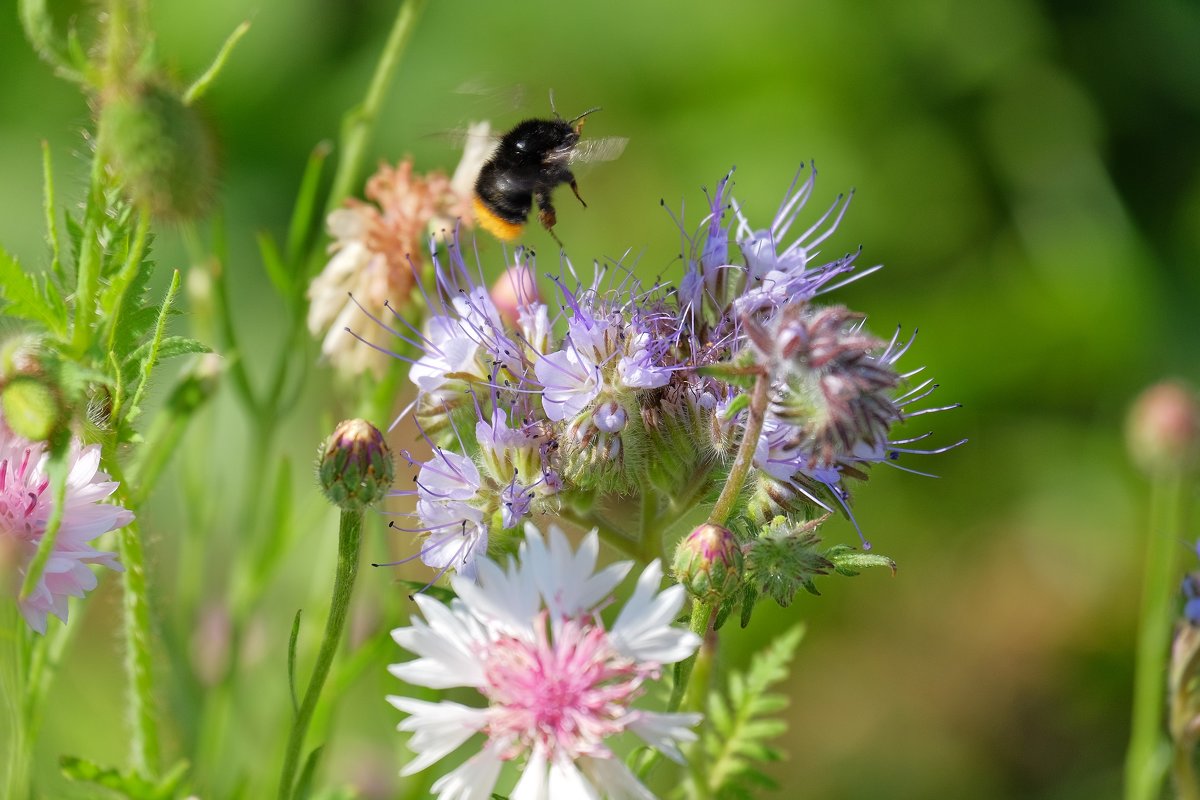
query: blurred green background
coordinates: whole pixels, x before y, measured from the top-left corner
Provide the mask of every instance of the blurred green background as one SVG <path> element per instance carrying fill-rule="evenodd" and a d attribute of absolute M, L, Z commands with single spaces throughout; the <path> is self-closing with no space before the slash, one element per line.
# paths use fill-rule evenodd
<path fill-rule="evenodd" d="M 785 761 L 770 767 L 792 798 L 1088 798 L 1117 796 L 1126 739 L 1146 485 L 1127 463 L 1121 434 L 1125 409 L 1142 386 L 1168 375 L 1197 380 L 1200 227 L 1200 7 L 1194 3 L 866 0 L 790 3 L 430 2 L 389 92 L 370 161 L 414 154 L 419 169 L 453 169 L 458 156 L 442 134 L 483 116 L 503 128 L 528 115 L 546 115 L 551 87 L 565 116 L 601 104 L 584 135 L 630 137 L 624 157 L 580 175 L 586 211 L 561 192 L 558 232 L 576 263 L 631 252 L 641 275 L 677 278 L 679 235 L 658 200 L 698 220 L 705 187 L 736 164 L 734 194 L 758 225 L 767 224 L 799 164 L 814 158 L 820 171 L 810 219 L 848 187 L 858 192 L 826 255 L 864 246 L 860 264 L 885 263 L 885 270 L 838 292 L 836 299 L 868 314 L 876 332 L 921 328 L 906 365 L 925 364 L 942 387 L 935 399 L 965 406 L 927 419 L 939 444 L 970 437 L 968 446 L 915 465 L 942 475 L 934 480 L 880 468 L 857 500 L 856 515 L 878 551 L 896 558 L 900 573 L 824 580 L 820 599 L 803 595 L 786 611 L 764 605 L 748 630 L 730 635 L 723 665 L 739 665 L 781 626 L 802 618 L 811 626 L 794 665 Z M 198 75 L 235 24 L 248 17 L 254 24 L 203 107 L 222 143 L 219 212 L 226 220 L 241 334 L 269 353 L 282 320 L 253 247 L 256 230 L 283 234 L 305 158 L 317 141 L 336 137 L 342 112 L 361 98 L 397 6 L 376 0 L 263 0 L 259 2 L 159 0 L 153 5 L 161 55 L 185 77 Z M 273 780 L 279 755 L 258 743 L 280 738 L 287 704 L 283 655 L 291 613 L 302 604 L 318 620 L 327 598 L 334 529 L 305 474 L 312 449 L 337 416 L 323 366 L 281 445 L 296 461 L 297 525 L 308 531 L 267 593 L 255 650 L 245 655 L 253 682 L 223 750 Z M 33 56 L 10 8 L 0 26 L 0 242 L 29 265 L 44 265 L 39 140 L 50 141 L 63 202 L 77 201 L 85 185 L 86 103 Z M 163 618 L 185 583 L 216 599 L 229 578 L 223 566 L 247 533 L 230 529 L 232 497 L 261 477 L 245 473 L 241 416 L 225 395 L 208 410 L 185 455 L 143 516 Z M 110 580 L 87 607 L 88 630 L 76 643 L 49 710 L 38 762 L 48 796 L 81 796 L 53 776 L 60 752 L 118 762 L 123 746 L 116 584 Z M 381 698 L 397 688 L 379 663 L 351 687 L 325 777 L 383 798 L 397 768 L 395 714 Z M 188 478 L 211 492 L 204 546 L 177 570 L 176 531 L 188 524 L 178 499 Z M 382 617 L 380 597 L 404 592 L 387 572 L 368 570 L 361 578 L 361 630 L 382 632 L 402 621 Z M 157 259 L 165 267 L 187 267 L 178 231 L 160 228 Z M 857 542 L 853 529 L 840 520 L 825 528 L 828 540 Z M 500 248 L 481 239 L 483 263 L 499 270 Z M 181 720 L 185 710 L 165 696 L 163 715 Z M 553 253 L 551 240 L 535 229 L 529 241 Z"/>

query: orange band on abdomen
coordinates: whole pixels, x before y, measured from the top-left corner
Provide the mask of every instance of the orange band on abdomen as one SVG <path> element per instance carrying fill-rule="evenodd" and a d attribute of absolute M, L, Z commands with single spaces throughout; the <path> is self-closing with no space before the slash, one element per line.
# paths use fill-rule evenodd
<path fill-rule="evenodd" d="M 523 223 L 513 223 L 499 217 L 483 203 L 483 201 L 476 195 L 473 199 L 473 208 L 477 223 L 484 229 L 502 241 L 511 241 L 517 238 L 523 229 Z"/>

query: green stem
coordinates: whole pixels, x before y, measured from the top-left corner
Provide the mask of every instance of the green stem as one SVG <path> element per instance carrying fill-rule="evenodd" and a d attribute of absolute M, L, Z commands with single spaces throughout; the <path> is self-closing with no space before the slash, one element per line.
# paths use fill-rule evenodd
<path fill-rule="evenodd" d="M 59 438 L 50 445 L 50 456 L 47 466 L 48 476 L 51 482 L 52 509 L 42 538 L 26 572 L 20 590 L 20 598 L 25 599 L 34 591 L 42 577 L 47 563 L 54 549 L 64 515 L 66 495 L 66 483 L 69 471 L 66 461 L 66 451 L 67 443 Z"/>
<path fill-rule="evenodd" d="M 138 773 L 150 778 L 157 777 L 160 753 L 155 700 L 153 685 L 152 640 L 144 550 L 138 523 L 133 521 L 118 532 L 118 551 L 124 571 L 122 577 L 124 593 L 123 608 L 123 620 L 127 645 L 125 656 L 125 667 L 129 683 L 129 711 L 133 724 L 131 743 L 132 766 Z"/>
<path fill-rule="evenodd" d="M 763 427 L 768 400 L 769 376 L 763 371 L 757 377 L 752 391 L 747 422 L 739 448 L 725 484 L 708 518 L 708 522 L 724 527 L 736 504 L 753 462 L 753 458 Z"/>
<path fill-rule="evenodd" d="M 656 491 L 648 489 L 643 492 L 641 499 L 640 541 L 641 556 L 643 561 L 648 562 L 663 556 L 663 528 L 658 519 L 659 496 Z"/>
<path fill-rule="evenodd" d="M 347 114 L 343 124 L 342 147 L 326 208 L 333 211 L 350 193 L 365 158 L 367 145 L 389 84 L 427 0 L 407 0 L 401 6 L 363 102 Z"/>
<path fill-rule="evenodd" d="M 0 599 L 0 790 L 3 797 L 15 800 L 27 800 L 30 794 L 29 774 L 33 755 L 33 736 L 30 706 L 27 697 L 27 688 L 30 682 L 30 664 L 35 656 L 29 651 L 37 646 L 16 604 L 7 597 Z M 8 584 L 9 575 L 0 575 L 0 589 L 7 595 L 17 588 Z"/>
<path fill-rule="evenodd" d="M 556 516 L 574 524 L 585 530 L 596 528 L 601 539 L 623 555 L 634 557 L 640 556 L 634 539 L 627 533 L 594 512 L 582 514 L 565 506 L 557 512 Z"/>
<path fill-rule="evenodd" d="M 279 800 L 291 799 L 304 739 L 340 641 L 350 606 L 351 596 L 358 569 L 364 512 L 344 510 L 341 514 L 337 568 L 331 606 L 321 647 L 299 711 L 294 718 L 289 737 L 278 793 Z"/>
<path fill-rule="evenodd" d="M 1159 796 L 1169 757 L 1163 719 L 1166 672 L 1174 612 L 1174 599 L 1178 589 L 1177 551 L 1182 540 L 1187 501 L 1183 478 L 1177 474 L 1155 476 L 1151 488 L 1151 506 L 1140 620 L 1136 654 L 1131 736 L 1125 766 L 1125 800 L 1154 800 Z"/>
<path fill-rule="evenodd" d="M 748 412 L 748 420 L 732 467 L 716 503 L 710 513 L 708 523 L 724 526 L 735 507 L 753 462 L 754 453 L 763 427 L 769 396 L 769 375 L 760 371 L 753 386 Z M 678 709 L 686 691 L 691 699 L 690 704 L 702 704 L 707 695 L 708 683 L 711 672 L 711 660 L 715 657 L 716 643 L 715 635 L 710 637 L 711 626 L 715 618 L 716 607 L 713 602 L 693 599 L 690 629 L 702 638 L 702 645 L 699 651 L 680 663 L 669 707 L 673 711 Z M 694 689 L 688 686 L 694 673 L 704 679 Z M 697 660 L 702 654 L 706 662 L 701 670 L 695 670 Z"/>

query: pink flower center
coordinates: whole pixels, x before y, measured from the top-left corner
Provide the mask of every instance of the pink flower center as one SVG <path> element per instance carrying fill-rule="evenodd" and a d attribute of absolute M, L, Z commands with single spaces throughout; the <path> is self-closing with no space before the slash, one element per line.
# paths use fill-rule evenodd
<path fill-rule="evenodd" d="M 40 502 L 49 484 L 49 478 L 44 478 L 33 487 L 27 481 L 32 476 L 29 469 L 33 448 L 26 447 L 18 462 L 11 458 L 0 458 L 0 531 L 26 541 L 34 539 L 39 531 L 35 517 Z"/>
<path fill-rule="evenodd" d="M 642 693 L 641 683 L 658 665 L 636 663 L 617 655 L 599 621 L 572 619 L 562 621 L 552 636 L 547 631 L 548 612 L 541 612 L 534 641 L 506 636 L 488 646 L 484 656 L 486 681 L 480 690 L 489 700 L 487 733 L 492 740 L 501 743 L 507 757 L 513 757 L 530 748 L 537 748 L 552 758 L 557 751 L 573 759 L 582 755 L 601 756 L 611 755 L 603 740 L 625 729 L 630 703 Z"/>

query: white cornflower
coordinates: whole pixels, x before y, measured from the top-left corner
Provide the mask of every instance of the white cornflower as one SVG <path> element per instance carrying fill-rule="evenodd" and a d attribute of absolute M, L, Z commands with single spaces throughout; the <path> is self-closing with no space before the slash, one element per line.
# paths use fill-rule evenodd
<path fill-rule="evenodd" d="M 606 629 L 597 611 L 629 570 L 628 561 L 595 572 L 598 540 L 594 531 L 575 552 L 561 531 L 552 525 L 547 544 L 533 525 L 528 525 L 519 563 L 510 562 L 506 570 L 485 558 L 477 561 L 478 584 L 456 574 L 450 579 L 458 597 L 447 606 L 425 594 L 415 598 L 425 619 L 393 631 L 394 640 L 418 658 L 389 667 L 392 674 L 410 683 L 432 688 L 473 687 L 486 699 L 483 707 L 389 696 L 389 703 L 410 714 L 398 727 L 413 734 L 408 745 L 417 755 L 401 772 L 407 775 L 427 768 L 462 745 L 477 732 L 487 737 L 481 751 L 432 785 L 440 800 L 485 800 L 491 796 L 505 761 L 523 759 L 522 773 L 509 796 L 514 800 L 611 797 L 652 798 L 651 794 L 611 751 L 607 739 L 629 730 L 672 759 L 681 760 L 678 744 L 694 740 L 699 714 L 655 713 L 632 708 L 648 680 L 658 678 L 664 665 L 685 659 L 700 644 L 697 635 L 670 625 L 684 602 L 684 589 L 677 585 L 659 592 L 662 570 L 657 560 L 645 569 L 634 593 L 610 629 Z"/>

